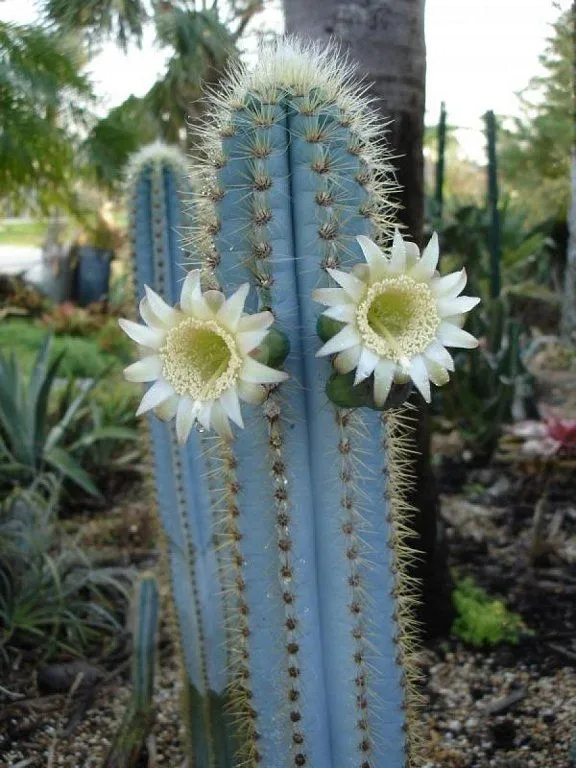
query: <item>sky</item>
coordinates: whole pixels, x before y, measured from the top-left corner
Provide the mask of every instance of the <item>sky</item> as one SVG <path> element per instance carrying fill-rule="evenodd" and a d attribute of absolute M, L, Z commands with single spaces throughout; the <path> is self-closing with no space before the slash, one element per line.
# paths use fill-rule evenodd
<path fill-rule="evenodd" d="M 483 144 L 481 116 L 490 108 L 499 114 L 514 114 L 518 112 L 518 104 L 515 94 L 526 86 L 531 77 L 541 72 L 537 56 L 544 50 L 546 37 L 550 34 L 550 23 L 559 15 L 552 0 L 426 0 L 427 85 L 426 123 L 436 123 L 442 100 L 446 103 L 449 124 L 461 127 L 457 135 L 467 154 L 477 159 L 483 152 Z M 153 31 L 149 29 L 141 50 L 132 48 L 127 57 L 109 43 L 91 63 L 91 73 L 104 108 L 109 108 L 121 102 L 131 94 L 143 95 L 163 70 L 165 53 L 155 47 Z M 4 0 L 0 4 L 0 19 L 21 22 L 31 22 L 35 16 L 35 0 Z M 282 31 L 280 0 L 272 0 L 273 8 L 266 14 L 261 14 L 257 25 Z M 571 0 L 558 0 L 562 9 L 569 7 Z"/>

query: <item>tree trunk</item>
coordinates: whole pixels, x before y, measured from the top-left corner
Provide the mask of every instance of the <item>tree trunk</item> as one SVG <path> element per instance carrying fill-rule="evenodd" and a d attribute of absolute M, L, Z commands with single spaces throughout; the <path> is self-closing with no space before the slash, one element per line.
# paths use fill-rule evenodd
<path fill-rule="evenodd" d="M 345 3 L 334 0 L 284 0 L 287 33 L 293 33 L 319 40 L 335 37 L 359 64 L 371 87 L 371 93 L 376 99 L 384 119 L 392 121 L 388 129 L 388 139 L 394 155 L 398 181 L 401 185 L 399 218 L 413 239 L 421 245 L 424 213 L 423 145 L 425 81 L 424 0 L 349 0 Z M 419 454 L 415 467 L 417 482 L 409 500 L 415 508 L 416 547 L 425 554 L 416 569 L 423 586 L 423 598 L 420 618 L 430 635 L 435 636 L 448 633 L 452 619 L 451 590 L 445 548 L 437 521 L 437 494 L 430 462 L 429 417 L 420 396 L 413 400 L 418 410 L 414 437 Z"/>
<path fill-rule="evenodd" d="M 572 157 L 572 203 L 568 218 L 569 235 L 565 273 L 565 281 L 561 325 L 562 334 L 567 340 L 576 341 L 576 147 Z"/>

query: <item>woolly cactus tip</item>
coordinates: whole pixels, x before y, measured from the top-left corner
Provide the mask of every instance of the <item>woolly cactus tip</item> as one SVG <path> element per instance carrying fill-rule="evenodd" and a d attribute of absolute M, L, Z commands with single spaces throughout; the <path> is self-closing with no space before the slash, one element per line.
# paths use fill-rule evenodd
<path fill-rule="evenodd" d="M 156 141 L 143 147 L 131 156 L 126 168 L 125 176 L 127 184 L 131 183 L 145 167 L 150 165 L 171 167 L 177 172 L 189 174 L 189 163 L 185 154 L 177 147 L 173 145 L 169 145 L 159 140 Z"/>

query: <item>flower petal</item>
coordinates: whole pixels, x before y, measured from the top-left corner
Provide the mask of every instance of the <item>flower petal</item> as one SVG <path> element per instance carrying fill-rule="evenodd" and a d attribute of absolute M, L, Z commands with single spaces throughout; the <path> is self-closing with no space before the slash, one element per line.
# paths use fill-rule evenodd
<path fill-rule="evenodd" d="M 337 371 L 342 374 L 348 373 L 356 367 L 358 363 L 362 349 L 362 345 L 358 344 L 339 353 L 334 360 L 334 366 Z"/>
<path fill-rule="evenodd" d="M 444 346 L 437 341 L 433 341 L 424 351 L 425 358 L 444 367 L 451 372 L 455 370 L 454 362 L 450 353 L 446 350 Z"/>
<path fill-rule="evenodd" d="M 197 420 L 200 424 L 206 430 L 211 430 L 211 417 L 214 401 L 212 400 L 210 401 L 202 402 L 199 409 L 198 413 Z"/>
<path fill-rule="evenodd" d="M 351 297 L 341 288 L 323 288 L 319 289 L 315 289 L 312 293 L 312 299 L 317 302 L 329 306 L 337 306 L 342 304 L 351 303 L 352 301 Z"/>
<path fill-rule="evenodd" d="M 264 311 L 251 315 L 246 315 L 242 316 L 238 324 L 238 330 L 242 332 L 245 331 L 254 331 L 269 328 L 273 323 L 275 318 L 272 312 L 268 311 Z"/>
<path fill-rule="evenodd" d="M 453 315 L 442 318 L 443 322 L 451 324 L 461 328 L 463 327 L 467 317 L 463 314 L 459 314 L 457 315 Z"/>
<path fill-rule="evenodd" d="M 165 335 L 165 331 L 158 328 L 147 327 L 121 317 L 118 321 L 121 328 L 132 340 L 141 345 L 152 349 L 157 350 L 163 342 Z"/>
<path fill-rule="evenodd" d="M 406 251 L 404 241 L 398 228 L 395 232 L 391 251 L 390 268 L 390 272 L 395 273 L 401 273 L 406 271 Z"/>
<path fill-rule="evenodd" d="M 217 319 L 229 330 L 234 332 L 238 329 L 238 325 L 243 312 L 245 303 L 250 287 L 248 283 L 244 283 L 229 297 L 217 312 Z"/>
<path fill-rule="evenodd" d="M 449 382 L 449 374 L 446 368 L 433 361 L 431 361 L 425 358 L 425 363 L 428 374 L 430 380 L 435 386 L 440 387 Z"/>
<path fill-rule="evenodd" d="M 182 286 L 180 304 L 182 311 L 199 319 L 210 319 L 214 317 L 213 312 L 204 298 L 201 287 L 201 272 L 198 268 L 190 271 L 187 275 Z"/>
<path fill-rule="evenodd" d="M 460 296 L 453 298 L 443 298 L 438 300 L 437 305 L 438 312 L 441 318 L 463 313 L 466 313 L 473 309 L 482 300 L 478 297 Z"/>
<path fill-rule="evenodd" d="M 467 281 L 467 275 L 465 269 L 461 270 L 436 279 L 433 279 L 430 284 L 430 288 L 434 296 L 438 298 L 455 297 L 464 289 Z"/>
<path fill-rule="evenodd" d="M 162 374 L 163 362 L 158 356 L 152 355 L 141 359 L 124 369 L 124 376 L 126 380 L 139 383 L 152 381 L 159 378 Z"/>
<path fill-rule="evenodd" d="M 422 255 L 418 262 L 414 265 L 410 271 L 410 276 L 417 281 L 429 280 L 434 274 L 438 265 L 439 255 L 439 245 L 437 233 L 433 233 L 431 238 Z"/>
<path fill-rule="evenodd" d="M 422 395 L 426 402 L 430 404 L 431 398 L 430 381 L 425 361 L 421 355 L 418 355 L 411 359 L 410 368 L 410 376 L 416 387 Z"/>
<path fill-rule="evenodd" d="M 171 307 L 154 291 L 147 285 L 144 285 L 147 300 L 151 311 L 166 325 L 172 325 L 175 321 L 177 317 L 177 312 Z"/>
<path fill-rule="evenodd" d="M 232 386 L 220 396 L 219 401 L 227 417 L 229 418 L 240 427 L 244 429 L 244 425 L 242 417 L 241 409 L 236 386 Z"/>
<path fill-rule="evenodd" d="M 458 327 L 444 321 L 440 323 L 437 332 L 437 337 L 440 342 L 446 346 L 471 349 L 478 347 L 478 340 L 469 333 Z"/>
<path fill-rule="evenodd" d="M 360 280 L 365 283 L 369 280 L 370 276 L 370 270 L 367 264 L 360 263 L 354 265 L 351 269 L 351 273 Z"/>
<path fill-rule="evenodd" d="M 365 347 L 363 347 L 361 352 L 356 371 L 354 383 L 354 387 L 370 376 L 373 372 L 380 359 L 378 355 Z"/>
<path fill-rule="evenodd" d="M 247 382 L 240 379 L 237 384 L 238 395 L 243 400 L 254 405 L 259 405 L 263 403 L 266 398 L 266 389 L 261 385 Z"/>
<path fill-rule="evenodd" d="M 381 360 L 376 367 L 374 373 L 374 396 L 375 404 L 379 407 L 383 407 L 389 395 L 397 365 L 393 361 L 387 360 Z"/>
<path fill-rule="evenodd" d="M 366 285 L 360 280 L 352 274 L 335 269 L 328 268 L 327 271 L 330 275 L 344 290 L 355 302 L 359 301 L 366 290 Z"/>
<path fill-rule="evenodd" d="M 147 297 L 146 296 L 141 299 L 139 306 L 139 310 L 140 314 L 146 325 L 156 327 L 163 327 L 163 324 L 159 317 L 156 316 L 150 307 Z"/>
<path fill-rule="evenodd" d="M 197 418 L 201 406 L 201 402 L 194 402 L 188 398 L 181 398 L 177 408 L 176 419 L 176 427 L 177 439 L 180 444 L 184 444 L 187 440 L 191 430 Z"/>
<path fill-rule="evenodd" d="M 351 325 L 347 325 L 325 343 L 316 354 L 317 358 L 342 351 L 361 342 L 361 337 L 357 330 Z"/>
<path fill-rule="evenodd" d="M 290 376 L 285 372 L 276 370 L 260 363 L 251 357 L 245 359 L 243 367 L 241 371 L 240 378 L 249 383 L 262 384 L 273 384 L 285 381 Z"/>
<path fill-rule="evenodd" d="M 176 416 L 178 406 L 181 398 L 177 395 L 174 395 L 154 409 L 155 415 L 163 421 L 169 421 Z"/>
<path fill-rule="evenodd" d="M 388 271 L 389 262 L 381 248 L 369 238 L 361 234 L 357 239 L 362 251 L 368 265 L 370 276 L 372 280 L 376 280 L 382 278 Z"/>
<path fill-rule="evenodd" d="M 233 440 L 233 433 L 230 426 L 228 418 L 220 404 L 215 402 L 212 410 L 211 417 L 212 426 L 217 433 L 221 437 L 227 440 Z"/>
<path fill-rule="evenodd" d="M 409 241 L 405 241 L 404 243 L 406 251 L 407 269 L 411 270 L 414 266 L 420 259 L 420 250 L 416 243 Z"/>
<path fill-rule="evenodd" d="M 173 387 L 164 380 L 163 379 L 159 379 L 150 387 L 144 395 L 136 412 L 136 416 L 139 416 L 156 407 L 175 394 Z"/>
<path fill-rule="evenodd" d="M 220 308 L 225 300 L 225 295 L 221 291 L 213 290 L 206 290 L 203 295 L 205 301 L 211 310 L 216 314 Z"/>
<path fill-rule="evenodd" d="M 267 328 L 262 330 L 248 331 L 238 333 L 237 338 L 237 344 L 239 350 L 244 356 L 259 346 L 268 334 Z"/>
<path fill-rule="evenodd" d="M 330 307 L 322 313 L 325 316 L 335 320 L 347 323 L 353 323 L 356 319 L 356 308 L 354 304 L 343 304 L 338 306 Z"/>

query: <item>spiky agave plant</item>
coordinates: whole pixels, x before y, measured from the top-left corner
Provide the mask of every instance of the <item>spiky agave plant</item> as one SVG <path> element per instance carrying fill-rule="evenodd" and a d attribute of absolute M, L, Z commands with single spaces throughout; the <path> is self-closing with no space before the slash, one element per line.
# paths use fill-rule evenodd
<path fill-rule="evenodd" d="M 408 548 L 409 513 L 402 499 L 408 465 L 400 414 L 386 409 L 394 400 L 393 386 L 413 382 L 428 400 L 430 382 L 445 383 L 453 363 L 444 346 L 471 346 L 476 342 L 461 329 L 463 314 L 473 302 L 458 296 L 465 284 L 465 273 L 439 278 L 436 240 L 423 253 L 396 234 L 389 257 L 386 250 L 394 233 L 391 172 L 378 116 L 372 111 L 351 65 L 335 51 L 288 40 L 261 57 L 254 73 L 238 66 L 210 98 L 201 156 L 195 163 L 196 206 L 192 252 L 200 255 L 204 278 L 194 271 L 183 284 L 180 306 L 172 307 L 149 291 L 140 308 L 147 326 L 124 326 L 147 353 L 127 374 L 135 380 L 155 382 L 144 397 L 141 410 L 160 408 L 160 416 L 176 418 L 176 432 L 152 420 L 158 490 L 170 546 L 174 587 L 192 701 L 188 710 L 193 765 L 220 766 L 395 768 L 418 763 L 420 755 L 414 641 L 414 592 L 406 569 L 414 553 Z M 166 494 L 184 465 L 191 474 L 178 499 Z M 137 274 L 150 270 L 151 249 L 136 249 Z M 290 349 L 284 365 L 289 381 L 276 369 L 282 360 L 277 347 Z M 186 569 L 179 568 L 174 552 L 187 551 Z M 174 261 L 154 267 L 149 286 L 161 269 L 174 269 Z M 168 434 L 188 440 L 183 448 L 169 442 Z M 247 423 L 232 439 L 230 420 L 240 425 Z M 178 527 L 171 522 L 179 514 L 188 524 Z M 330 306 L 322 318 L 318 301 Z"/>

